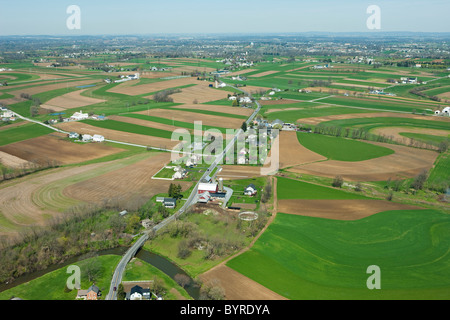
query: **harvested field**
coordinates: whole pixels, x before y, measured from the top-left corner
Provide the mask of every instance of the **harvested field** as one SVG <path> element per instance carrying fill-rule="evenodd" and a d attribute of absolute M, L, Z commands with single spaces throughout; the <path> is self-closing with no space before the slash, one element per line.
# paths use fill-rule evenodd
<path fill-rule="evenodd" d="M 180 93 L 176 93 L 171 96 L 175 103 L 192 104 L 195 100 L 199 103 L 204 103 L 224 99 L 228 97 L 229 92 L 220 90 L 214 88 L 210 88 L 208 82 L 203 82 L 195 86 L 190 87 L 182 89 Z"/>
<path fill-rule="evenodd" d="M 227 76 L 236 76 L 252 72 L 259 70 L 257 69 L 245 69 L 243 70 L 237 71 L 227 74 Z"/>
<path fill-rule="evenodd" d="M 212 111 L 231 114 L 247 116 L 249 117 L 254 111 L 253 109 L 237 107 L 226 106 L 214 105 L 189 104 L 188 104 L 184 105 L 180 105 L 175 108 L 181 109 L 185 109 L 190 110 L 191 109 L 199 110 Z"/>
<path fill-rule="evenodd" d="M 67 197 L 86 202 L 99 202 L 111 199 L 117 199 L 126 200 L 138 196 L 150 198 L 155 195 L 167 191 L 172 181 L 160 181 L 156 182 L 150 178 L 159 171 L 162 167 L 170 162 L 170 153 L 162 153 L 149 156 L 145 159 L 120 169 L 108 172 L 100 176 L 74 184 L 64 189 L 63 194 Z M 185 192 L 193 183 L 180 181 L 179 183 Z"/>
<path fill-rule="evenodd" d="M 183 72 L 186 73 L 192 73 L 199 72 L 203 73 L 204 72 L 208 73 L 216 71 L 216 69 L 208 67 L 189 66 L 182 65 L 178 66 L 174 66 L 174 68 L 170 71 L 178 73 L 178 75 L 182 74 Z"/>
<path fill-rule="evenodd" d="M 280 165 L 280 168 L 285 168 L 293 166 L 311 163 L 319 161 L 327 160 L 327 158 L 312 151 L 308 149 L 301 145 L 297 137 L 297 132 L 281 131 L 279 138 L 279 151 L 280 157 L 279 161 Z"/>
<path fill-rule="evenodd" d="M 55 135 L 52 134 L 10 144 L 5 146 L 0 147 L 0 151 L 2 151 L 28 161 L 41 164 L 45 164 L 49 162 L 56 163 L 63 165 L 78 163 L 100 158 L 120 152 L 125 150 L 104 145 L 105 144 L 96 144 L 92 143 L 88 144 L 73 143 L 58 137 Z"/>
<path fill-rule="evenodd" d="M 178 128 L 180 127 L 160 123 L 151 121 L 133 118 L 129 117 L 119 116 L 112 115 L 114 116 L 109 116 L 108 119 L 118 121 L 134 124 L 147 127 L 159 129 L 169 131 L 173 131 L 181 128 Z"/>
<path fill-rule="evenodd" d="M 268 289 L 256 282 L 248 278 L 236 271 L 224 265 L 219 265 L 218 267 L 214 268 L 200 276 L 201 281 L 205 283 L 209 281 L 219 281 L 219 285 L 225 290 L 225 300 L 287 300 L 286 298 Z"/>
<path fill-rule="evenodd" d="M 281 71 L 268 71 L 264 72 L 256 74 L 249 76 L 252 77 L 256 78 L 263 77 L 269 75 L 276 74 L 274 73 L 278 73 Z"/>
<path fill-rule="evenodd" d="M 354 162 L 349 166 L 349 162 L 332 160 L 295 166 L 289 169 L 289 172 L 309 174 L 333 178 L 340 174 L 344 179 L 352 181 L 384 181 L 390 179 L 398 179 L 411 178 L 416 176 L 423 170 L 428 170 L 432 168 L 438 156 L 437 152 L 396 145 L 365 141 L 369 143 L 392 149 L 396 152 L 391 155 L 379 158 L 364 161 Z"/>
<path fill-rule="evenodd" d="M 446 137 L 450 135 L 450 125 L 448 130 L 438 130 L 434 129 L 416 128 L 406 128 L 408 127 L 403 128 L 393 127 L 377 128 L 372 131 L 375 134 L 384 135 L 392 138 L 399 141 L 405 139 L 409 139 L 399 134 L 402 133 L 414 133 Z"/>
<path fill-rule="evenodd" d="M 276 112 L 285 111 L 290 111 L 303 110 L 306 108 L 288 108 L 282 109 L 284 108 L 276 109 L 274 107 L 274 109 L 266 111 L 265 114 L 268 114 Z"/>
<path fill-rule="evenodd" d="M 144 135 L 125 132 L 102 128 L 93 126 L 79 122 L 69 122 L 65 123 L 60 123 L 55 126 L 67 132 L 76 132 L 82 134 L 88 134 L 93 135 L 97 134 L 101 135 L 105 137 L 105 139 L 140 145 L 144 146 L 148 146 L 167 149 L 168 148 L 172 149 L 174 147 L 180 142 L 176 141 L 172 141 L 168 139 L 161 138 Z"/>
<path fill-rule="evenodd" d="M 339 220 L 358 220 L 381 212 L 393 210 L 419 210 L 424 208 L 409 205 L 401 204 L 389 201 L 379 200 L 301 200 L 295 199 L 297 200 L 278 200 L 278 211 L 283 213 L 307 216 L 321 218 Z"/>
<path fill-rule="evenodd" d="M 2 228 L 2 234 L 16 234 L 21 228 L 33 225 L 44 225 L 47 220 L 49 215 L 57 215 L 61 213 L 57 210 L 53 210 L 37 205 L 33 200 L 34 194 L 42 187 L 60 180 L 81 175 L 92 170 L 95 170 L 106 164 L 93 164 L 93 165 L 65 168 L 51 169 L 28 176 L 16 179 L 14 181 L 2 183 L 2 188 L 0 194 L 0 211 L 12 227 L 8 228 Z M 58 201 L 60 207 L 63 205 Z"/>
<path fill-rule="evenodd" d="M 168 119 L 172 119 L 176 121 L 180 121 L 192 123 L 196 121 L 202 121 L 203 125 L 221 128 L 225 127 L 226 128 L 236 129 L 241 127 L 243 120 L 241 119 L 224 117 L 193 112 L 185 112 L 177 110 L 165 109 L 151 109 L 147 111 L 135 112 L 138 114 L 154 116 Z"/>
<path fill-rule="evenodd" d="M 253 166 L 231 165 L 223 165 L 222 167 L 222 171 L 217 174 L 218 179 L 219 178 L 223 178 L 225 180 L 235 180 L 252 178 L 257 177 L 261 175 L 261 169 L 262 168 Z"/>
<path fill-rule="evenodd" d="M 198 83 L 198 79 L 190 77 L 185 77 L 187 78 L 182 78 L 170 80 L 167 80 L 151 83 L 139 85 L 134 85 L 137 83 L 134 81 L 128 81 L 120 84 L 107 91 L 109 92 L 123 94 L 132 96 L 139 95 L 148 94 L 177 87 L 189 85 Z"/>
<path fill-rule="evenodd" d="M 260 104 L 264 106 L 267 105 L 276 105 L 291 104 L 298 103 L 298 101 L 286 99 L 279 99 L 277 100 L 264 100 L 260 101 Z"/>
<path fill-rule="evenodd" d="M 25 160 L 8 153 L 4 152 L 0 150 L 0 164 L 2 164 L 7 167 L 12 168 L 23 168 L 28 166 L 29 162 Z"/>
<path fill-rule="evenodd" d="M 48 85 L 35 86 L 35 87 L 21 89 L 15 90 L 8 93 L 20 95 L 22 93 L 26 93 L 32 95 L 49 91 L 60 89 L 80 86 L 93 84 L 102 82 L 102 80 L 98 79 L 94 80 L 90 80 L 74 81 L 69 82 L 67 81 L 63 81 Z"/>
<path fill-rule="evenodd" d="M 398 113 L 392 112 L 376 112 L 374 113 L 364 113 L 348 114 L 332 115 L 320 117 L 305 118 L 297 121 L 303 124 L 316 125 L 323 122 L 335 120 L 342 120 L 360 118 L 387 117 L 406 118 L 423 120 L 440 121 L 447 121 L 442 117 L 425 116 L 419 115 Z M 450 121 L 449 117 L 448 121 Z"/>
<path fill-rule="evenodd" d="M 99 103 L 105 102 L 106 100 L 99 99 L 83 96 L 80 94 L 88 89 L 82 89 L 82 90 L 71 92 L 61 96 L 55 98 L 50 100 L 40 107 L 58 112 L 63 111 L 67 109 L 78 108 Z"/>

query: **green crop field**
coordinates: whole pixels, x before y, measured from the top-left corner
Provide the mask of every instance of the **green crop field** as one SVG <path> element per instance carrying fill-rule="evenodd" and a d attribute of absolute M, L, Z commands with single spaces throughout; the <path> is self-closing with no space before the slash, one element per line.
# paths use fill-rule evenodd
<path fill-rule="evenodd" d="M 270 289 L 290 299 L 296 300 L 309 299 L 354 299 L 358 300 L 371 299 L 450 299 L 450 257 L 449 253 L 450 241 L 450 216 L 433 210 L 420 210 L 418 211 L 392 211 L 380 213 L 357 221 L 340 221 L 284 214 L 280 213 L 252 249 L 227 263 L 228 266 Z M 371 275 L 367 271 L 368 267 L 376 264 L 380 269 L 381 290 L 368 290 L 367 281 Z"/>
<path fill-rule="evenodd" d="M 265 114 L 266 117 L 270 120 L 280 119 L 286 122 L 290 122 L 295 123 L 297 120 L 307 118 L 313 117 L 317 117 L 331 115 L 349 114 L 358 113 L 364 113 L 373 112 L 366 110 L 353 108 L 341 107 L 331 107 L 318 108 L 314 107 L 308 107 L 304 109 L 298 110 L 294 110 L 278 111 Z M 315 106 L 320 106 L 320 104 L 312 104 Z M 306 103 L 302 104 L 305 105 Z"/>
<path fill-rule="evenodd" d="M 34 138 L 54 132 L 54 131 L 46 127 L 42 126 L 38 124 L 27 124 L 22 126 L 3 129 L 0 135 L 0 146 L 6 145 L 12 143 Z"/>
<path fill-rule="evenodd" d="M 279 200 L 288 199 L 337 199 L 370 199 L 366 197 L 361 195 L 340 190 L 329 187 L 321 186 L 305 182 L 294 180 L 286 178 L 278 177 L 277 180 L 277 195 Z"/>
<path fill-rule="evenodd" d="M 362 161 L 386 156 L 394 153 L 393 149 L 386 148 L 355 140 L 318 134 L 304 133 L 299 132 L 297 135 L 300 143 L 308 149 L 324 156 L 330 160 L 349 161 Z"/>
<path fill-rule="evenodd" d="M 377 117 L 372 118 L 359 118 L 340 120 L 334 120 L 328 121 L 321 123 L 321 125 L 328 126 L 352 127 L 357 128 L 363 129 L 369 131 L 376 128 L 383 127 L 409 127 L 424 128 L 442 130 L 449 130 L 449 123 L 444 121 L 430 121 L 417 119 L 403 118 Z"/>
<path fill-rule="evenodd" d="M 428 184 L 442 185 L 445 189 L 450 187 L 450 152 L 447 151 L 446 153 L 440 155 L 429 175 Z"/>

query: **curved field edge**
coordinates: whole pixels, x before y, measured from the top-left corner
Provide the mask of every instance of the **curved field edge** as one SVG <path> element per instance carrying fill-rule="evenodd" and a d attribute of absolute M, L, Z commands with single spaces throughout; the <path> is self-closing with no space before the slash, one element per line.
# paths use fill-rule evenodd
<path fill-rule="evenodd" d="M 347 161 L 351 162 L 354 161 L 363 161 L 387 156 L 395 153 L 395 151 L 391 149 L 366 143 L 360 141 L 338 137 L 327 136 L 319 134 L 303 133 L 299 132 L 297 135 L 299 141 L 303 146 L 312 151 L 326 157 L 330 160 Z"/>
<path fill-rule="evenodd" d="M 296 300 L 307 299 L 394 299 L 450 299 L 450 282 L 448 276 L 450 269 L 450 236 L 447 231 L 450 226 L 450 216 L 435 210 L 401 210 L 384 212 L 356 221 L 341 221 L 290 215 L 280 213 L 251 250 L 229 261 L 228 266 L 273 291 L 290 299 Z M 369 290 L 366 285 L 368 277 L 367 268 L 372 265 L 378 265 L 381 270 L 381 290 Z"/>

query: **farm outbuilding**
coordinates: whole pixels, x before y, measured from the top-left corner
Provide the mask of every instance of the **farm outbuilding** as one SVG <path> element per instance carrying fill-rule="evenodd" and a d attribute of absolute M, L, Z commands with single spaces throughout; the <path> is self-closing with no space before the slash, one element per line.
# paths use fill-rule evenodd
<path fill-rule="evenodd" d="M 93 141 L 96 142 L 102 142 L 106 139 L 102 136 L 100 135 L 94 135 L 92 138 Z"/>
<path fill-rule="evenodd" d="M 218 184 L 216 183 L 200 183 L 198 187 L 198 193 L 201 194 L 206 192 L 213 193 L 217 193 L 218 191 Z"/>

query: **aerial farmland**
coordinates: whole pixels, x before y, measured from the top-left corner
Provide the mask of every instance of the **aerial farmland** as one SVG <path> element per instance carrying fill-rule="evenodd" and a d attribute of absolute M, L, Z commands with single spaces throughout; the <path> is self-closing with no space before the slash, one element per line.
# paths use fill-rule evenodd
<path fill-rule="evenodd" d="M 65 264 L 75 260 L 89 276 L 82 276 L 81 287 L 88 290 L 96 282 L 104 300 L 111 296 L 110 287 L 123 253 L 145 236 L 141 251 L 126 265 L 116 299 L 124 299 L 132 281 L 150 281 L 149 290 L 167 300 L 307 300 L 414 299 L 450 300 L 450 172 L 450 72 L 449 43 L 423 39 L 421 54 L 367 50 L 358 40 L 351 44 L 359 49 L 358 57 L 339 40 L 334 45 L 342 47 L 339 53 L 328 52 L 328 41 L 315 40 L 313 47 L 324 51 L 311 52 L 311 43 L 287 36 L 283 46 L 269 36 L 262 41 L 200 39 L 208 50 L 196 52 L 197 40 L 140 38 L 141 45 L 134 47 L 134 39 L 121 38 L 121 49 L 111 50 L 107 47 L 117 39 L 69 40 L 51 44 L 52 50 L 41 49 L 39 37 L 30 42 L 30 54 L 17 55 L 5 45 L 0 52 L 0 100 L 2 115 L 0 125 L 0 300 L 16 297 L 26 300 L 72 300 L 80 298 L 80 290 L 64 287 Z M 144 259 L 151 252 L 180 269 L 175 276 Z M 370 286 L 371 266 L 381 269 L 381 288 Z M 179 41 L 188 51 L 176 54 L 171 46 Z M 28 41 L 12 37 L 9 41 L 19 48 Z M 235 137 L 244 135 L 242 148 L 233 146 Z M 268 143 L 265 158 L 260 148 L 263 137 Z M 268 175 L 263 170 L 274 164 L 278 167 Z M 38 294 L 44 280 L 49 292 Z M 437 55 L 428 61 L 421 57 L 432 52 Z M 408 40 L 392 39 L 401 48 Z M 251 144 L 257 135 L 260 143 L 253 150 Z M 166 44 L 165 56 L 156 51 Z M 71 45 L 73 40 L 91 50 Z M 440 55 L 432 50 L 441 45 Z M 230 144 L 235 157 L 227 153 Z M 222 156 L 222 164 L 212 162 Z"/>

